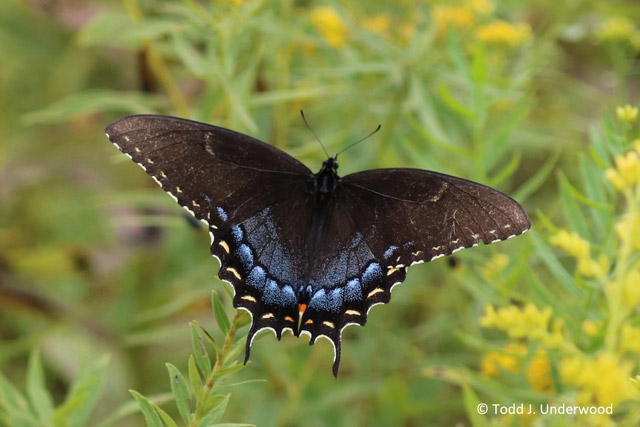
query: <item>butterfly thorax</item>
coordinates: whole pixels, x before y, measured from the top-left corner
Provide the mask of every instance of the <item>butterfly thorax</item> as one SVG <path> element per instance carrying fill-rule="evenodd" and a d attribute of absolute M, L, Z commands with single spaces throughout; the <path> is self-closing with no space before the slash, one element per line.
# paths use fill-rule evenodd
<path fill-rule="evenodd" d="M 331 198 L 335 190 L 338 179 L 339 179 L 337 174 L 338 164 L 334 156 L 324 161 L 321 169 L 314 177 L 314 190 L 316 202 L 316 205 L 322 205 L 327 203 Z"/>

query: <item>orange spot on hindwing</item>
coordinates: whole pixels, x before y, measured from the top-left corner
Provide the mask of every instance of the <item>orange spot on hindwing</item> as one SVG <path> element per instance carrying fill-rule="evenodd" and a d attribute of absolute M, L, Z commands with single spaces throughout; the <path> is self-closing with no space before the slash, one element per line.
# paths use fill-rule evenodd
<path fill-rule="evenodd" d="M 300 316 L 301 318 L 303 314 L 306 310 L 307 306 L 306 304 L 299 304 L 299 310 Z"/>

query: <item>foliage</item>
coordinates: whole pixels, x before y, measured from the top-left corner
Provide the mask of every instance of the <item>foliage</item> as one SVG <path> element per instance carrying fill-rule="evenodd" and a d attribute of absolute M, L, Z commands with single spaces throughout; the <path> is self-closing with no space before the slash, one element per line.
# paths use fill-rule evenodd
<path fill-rule="evenodd" d="M 0 77 L 0 410 L 0 425 L 169 425 L 449 425 L 460 423 L 479 425 L 637 425 L 640 324 L 640 176 L 640 138 L 636 81 L 640 7 L 635 1 L 595 2 L 508 1 L 504 0 L 321 2 L 298 0 L 153 1 L 149 0 L 28 2 L 0 1 L 0 52 L 5 59 Z M 381 123 L 382 131 L 341 155 L 341 174 L 374 167 L 404 166 L 436 170 L 493 185 L 522 203 L 533 219 L 533 230 L 520 238 L 459 253 L 454 258 L 411 267 L 406 283 L 394 290 L 392 303 L 372 310 L 366 327 L 345 330 L 340 377 L 335 381 L 330 372 L 332 348 L 324 341 L 311 348 L 289 335 L 278 342 L 266 333 L 255 340 L 250 364 L 240 364 L 248 316 L 232 313 L 230 288 L 216 279 L 217 266 L 207 252 L 208 239 L 146 175 L 113 149 L 101 133 L 107 122 L 126 114 L 157 112 L 206 121 L 247 133 L 273 144 L 317 168 L 325 155 L 298 117 L 301 108 L 330 151 L 338 151 Z M 478 414 L 478 404 L 613 405 L 613 415 Z"/>

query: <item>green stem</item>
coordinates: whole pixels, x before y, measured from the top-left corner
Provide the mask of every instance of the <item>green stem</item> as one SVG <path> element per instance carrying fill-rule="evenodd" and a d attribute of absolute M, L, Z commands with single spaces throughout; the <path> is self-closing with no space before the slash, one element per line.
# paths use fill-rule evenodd
<path fill-rule="evenodd" d="M 621 242 L 616 263 L 616 268 L 614 280 L 604 284 L 604 288 L 607 299 L 607 303 L 609 311 L 609 320 L 605 340 L 605 349 L 608 351 L 614 351 L 619 333 L 619 328 L 627 316 L 628 310 L 625 308 L 621 290 L 628 272 L 629 259 L 632 252 L 632 239 L 634 235 L 633 229 L 635 225 L 635 219 L 638 214 L 638 200 L 632 191 L 627 189 L 624 193 L 628 209 L 627 216 L 631 221 L 629 230 L 621 238 Z"/>
<path fill-rule="evenodd" d="M 189 426 L 190 427 L 195 427 L 199 425 L 200 419 L 197 414 L 199 406 L 208 399 L 218 378 L 218 372 L 223 368 L 224 362 L 229 352 L 232 348 L 234 343 L 233 343 L 237 330 L 237 324 L 239 320 L 243 315 L 243 311 L 237 310 L 236 313 L 232 319 L 231 326 L 225 338 L 224 344 L 219 353 L 217 354 L 216 361 L 212 370 L 203 387 L 201 396 L 196 403 L 196 412 Z"/>

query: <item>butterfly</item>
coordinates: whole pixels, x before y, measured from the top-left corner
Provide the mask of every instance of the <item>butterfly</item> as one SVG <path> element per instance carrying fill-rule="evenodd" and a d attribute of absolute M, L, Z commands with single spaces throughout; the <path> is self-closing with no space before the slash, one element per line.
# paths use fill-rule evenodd
<path fill-rule="evenodd" d="M 403 168 L 367 170 L 339 177 L 337 155 L 325 159 L 318 173 L 314 173 L 297 159 L 274 147 L 244 134 L 207 124 L 162 115 L 135 115 L 119 119 L 106 128 L 107 136 L 117 148 L 139 165 L 180 205 L 208 227 L 211 238 L 211 254 L 220 261 L 219 278 L 232 284 L 234 291 L 233 306 L 248 311 L 252 319 L 246 342 L 245 364 L 249 358 L 252 342 L 258 332 L 270 328 L 279 340 L 286 329 L 296 336 L 308 334 L 311 345 L 320 337 L 326 337 L 334 347 L 333 375 L 337 376 L 340 361 L 342 332 L 348 325 L 364 325 L 372 306 L 389 302 L 393 287 L 405 280 L 407 268 L 413 264 L 431 261 L 465 248 L 501 241 L 521 234 L 530 228 L 530 220 L 521 206 L 507 195 L 478 183 L 431 171 Z"/>

